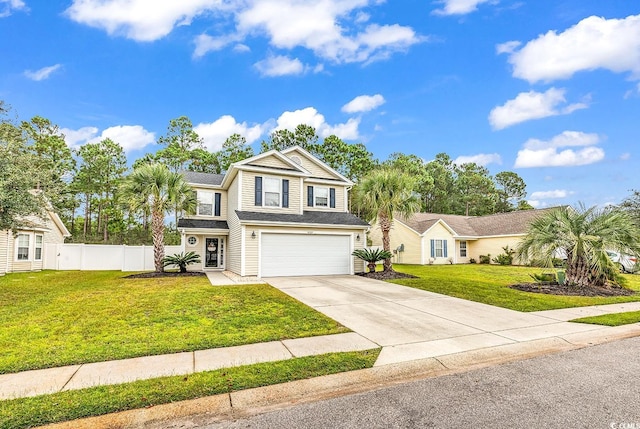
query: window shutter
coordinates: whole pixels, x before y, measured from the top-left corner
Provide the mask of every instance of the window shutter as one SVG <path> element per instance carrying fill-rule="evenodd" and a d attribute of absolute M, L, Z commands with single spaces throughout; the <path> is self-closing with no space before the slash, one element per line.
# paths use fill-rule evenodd
<path fill-rule="evenodd" d="M 435 258 L 435 241 L 436 240 L 432 239 L 430 241 L 431 257 L 434 258 Z"/>
<path fill-rule="evenodd" d="M 262 206 L 262 177 L 256 175 L 255 180 L 255 205 L 258 206 Z"/>
<path fill-rule="evenodd" d="M 336 192 L 335 188 L 330 188 L 329 190 L 330 208 L 335 208 L 336 206 Z"/>
<path fill-rule="evenodd" d="M 443 240 L 443 255 L 446 259 L 448 257 L 447 250 L 447 245 L 448 241 L 447 240 Z"/>
<path fill-rule="evenodd" d="M 220 216 L 221 214 L 221 193 L 215 193 L 215 198 L 214 215 L 216 216 Z"/>
<path fill-rule="evenodd" d="M 314 197 L 313 186 L 309 186 L 307 187 L 308 197 L 308 205 L 309 207 L 313 207 L 314 205 Z"/>
<path fill-rule="evenodd" d="M 282 207 L 284 208 L 288 208 L 289 206 L 289 180 L 283 178 L 282 183 Z"/>

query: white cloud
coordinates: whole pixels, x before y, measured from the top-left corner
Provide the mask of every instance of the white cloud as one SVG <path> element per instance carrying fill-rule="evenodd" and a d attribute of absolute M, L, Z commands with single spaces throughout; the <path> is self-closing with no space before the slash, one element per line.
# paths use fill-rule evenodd
<path fill-rule="evenodd" d="M 268 56 L 267 58 L 254 64 L 254 66 L 259 72 L 263 76 L 273 77 L 289 75 L 299 75 L 305 73 L 308 69 L 298 58 L 292 59 L 285 56 Z"/>
<path fill-rule="evenodd" d="M 528 204 L 529 204 L 536 209 L 541 208 L 541 202 L 537 200 L 527 200 Z"/>
<path fill-rule="evenodd" d="M 178 26 L 189 25 L 194 18 L 201 18 L 211 23 L 210 27 L 222 29 L 222 33 L 215 36 L 201 34 L 195 38 L 194 56 L 198 57 L 236 43 L 244 44 L 245 39 L 252 37 L 266 37 L 272 48 L 291 50 L 297 47 L 306 48 L 319 57 L 336 63 L 367 62 L 388 58 L 392 53 L 404 51 L 413 45 L 425 40 L 410 27 L 395 24 L 389 25 L 368 24 L 371 15 L 361 10 L 379 4 L 382 0 L 253 0 L 249 1 L 231 0 L 187 0 L 175 1 L 133 0 L 73 0 L 72 5 L 64 12 L 70 19 L 83 24 L 101 29 L 112 35 L 121 35 L 137 41 L 153 41 L 166 36 Z"/>
<path fill-rule="evenodd" d="M 539 119 L 552 116 L 569 114 L 576 110 L 587 108 L 589 104 L 585 101 L 566 105 L 565 89 L 551 88 L 543 93 L 534 91 L 524 92 L 517 95 L 515 99 L 507 101 L 504 105 L 495 107 L 489 114 L 489 121 L 493 129 L 499 130 L 516 124 L 535 119 Z"/>
<path fill-rule="evenodd" d="M 169 1 L 141 0 L 74 0 L 72 4 L 64 13 L 71 19 L 79 23 L 104 30 L 111 35 L 123 35 L 128 38 L 138 41 L 153 41 L 166 36 L 177 26 L 184 25 L 189 25 L 192 19 L 200 15 L 225 8 L 225 3 L 218 0 L 191 0 Z"/>
<path fill-rule="evenodd" d="M 70 148 L 77 148 L 91 139 L 95 137 L 98 133 L 99 129 L 95 127 L 84 127 L 77 130 L 66 128 L 60 128 L 61 133 L 65 135 L 65 141 Z"/>
<path fill-rule="evenodd" d="M 541 191 L 533 192 L 530 197 L 534 200 L 549 199 L 558 199 L 565 198 L 573 193 L 566 190 L 552 190 L 550 191 Z"/>
<path fill-rule="evenodd" d="M 503 54 L 505 53 L 510 54 L 514 52 L 518 47 L 522 45 L 523 44 L 519 41 L 511 41 L 500 44 L 499 43 L 496 47 L 496 53 L 499 54 Z"/>
<path fill-rule="evenodd" d="M 24 11 L 29 10 L 23 0 L 0 0 L 0 18 L 8 17 L 15 11 L 23 10 Z"/>
<path fill-rule="evenodd" d="M 123 126 L 116 126 L 110 127 L 104 130 L 98 135 L 99 130 L 95 127 L 84 127 L 77 130 L 62 128 L 61 131 L 65 136 L 66 143 L 72 148 L 77 148 L 86 143 L 95 143 L 108 138 L 121 145 L 126 153 L 141 149 L 154 142 L 155 142 L 155 134 L 146 130 L 140 125 L 131 126 L 127 125 Z"/>
<path fill-rule="evenodd" d="M 550 31 L 527 43 L 519 50 L 503 51 L 510 54 L 508 61 L 513 67 L 513 76 L 530 82 L 551 81 L 571 78 L 576 72 L 600 69 L 605 69 L 617 73 L 630 72 L 633 79 L 640 79 L 640 14 L 622 19 L 607 19 L 595 16 L 588 17 L 563 32 Z"/>
<path fill-rule="evenodd" d="M 620 160 L 626 161 L 630 159 L 631 158 L 631 154 L 627 152 L 625 153 L 624 153 L 620 156 Z"/>
<path fill-rule="evenodd" d="M 345 123 L 341 124 L 331 125 L 326 122 L 325 117 L 312 107 L 308 107 L 294 111 L 286 111 L 276 120 L 277 124 L 274 130 L 286 129 L 293 130 L 300 124 L 308 125 L 313 127 L 321 138 L 327 137 L 333 134 L 342 139 L 349 140 L 354 140 L 359 138 L 358 128 L 360 123 L 360 119 L 352 118 Z"/>
<path fill-rule="evenodd" d="M 496 153 L 491 154 L 480 154 L 469 156 L 461 156 L 457 157 L 454 161 L 455 164 L 460 165 L 467 163 L 474 163 L 481 166 L 485 166 L 493 163 L 498 165 L 502 164 L 502 159 L 500 155 Z"/>
<path fill-rule="evenodd" d="M 479 5 L 485 3 L 497 3 L 497 1 L 491 0 L 441 0 L 437 2 L 444 5 L 441 9 L 435 9 L 432 14 L 439 15 L 462 15 L 470 13 L 476 11 Z"/>
<path fill-rule="evenodd" d="M 41 81 L 49 78 L 51 74 L 61 68 L 63 66 L 60 64 L 56 64 L 51 66 L 45 67 L 35 71 L 27 70 L 24 73 L 25 76 L 30 79 L 36 81 Z"/>
<path fill-rule="evenodd" d="M 566 131 L 561 134 L 554 137 L 548 141 L 544 141 L 536 139 L 530 139 L 524 145 L 523 149 L 518 152 L 514 167 L 519 168 L 546 167 L 562 167 L 586 165 L 601 161 L 605 156 L 604 150 L 599 147 L 595 147 L 600 141 L 599 135 L 572 131 Z M 567 147 L 583 147 L 583 149 L 560 149 Z"/>
<path fill-rule="evenodd" d="M 370 111 L 377 108 L 385 103 L 384 97 L 380 94 L 371 95 L 364 95 L 358 96 L 343 106 L 341 110 L 346 113 L 352 113 L 365 112 Z"/>
<path fill-rule="evenodd" d="M 266 126 L 257 124 L 250 127 L 246 122 L 238 123 L 235 118 L 229 115 L 225 115 L 210 123 L 201 123 L 194 127 L 194 131 L 203 139 L 204 144 L 209 151 L 218 151 L 226 139 L 233 134 L 239 134 L 245 138 L 248 144 L 251 144 L 259 139 L 265 130 Z"/>

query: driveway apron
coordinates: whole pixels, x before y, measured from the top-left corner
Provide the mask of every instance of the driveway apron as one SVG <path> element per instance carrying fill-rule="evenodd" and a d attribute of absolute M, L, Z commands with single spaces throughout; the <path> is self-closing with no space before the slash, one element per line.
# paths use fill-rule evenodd
<path fill-rule="evenodd" d="M 570 323 L 539 315 L 524 313 L 367 278 L 356 276 L 312 276 L 308 277 L 277 277 L 264 279 L 271 285 L 342 324 L 367 339 L 383 347 L 376 365 L 380 365 L 432 357 L 472 350 L 546 338 L 572 333 L 598 329 L 598 326 Z"/>

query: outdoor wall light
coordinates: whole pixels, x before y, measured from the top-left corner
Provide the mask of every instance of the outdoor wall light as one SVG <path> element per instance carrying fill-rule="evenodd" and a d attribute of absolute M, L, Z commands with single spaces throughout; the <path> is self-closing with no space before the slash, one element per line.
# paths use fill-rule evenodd
<path fill-rule="evenodd" d="M 254 230 L 251 235 L 251 238 L 254 239 L 256 238 L 256 234 Z"/>
<path fill-rule="evenodd" d="M 356 240 L 357 241 L 359 242 L 360 240 L 360 235 L 358 234 L 357 233 Z"/>

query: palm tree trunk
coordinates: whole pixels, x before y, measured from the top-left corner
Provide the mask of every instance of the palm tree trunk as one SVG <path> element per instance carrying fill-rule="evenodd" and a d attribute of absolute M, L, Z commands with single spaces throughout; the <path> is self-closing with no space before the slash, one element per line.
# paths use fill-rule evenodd
<path fill-rule="evenodd" d="M 581 287 L 585 287 L 589 286 L 592 282 L 592 281 L 590 268 L 583 257 L 578 257 L 574 259 L 567 259 L 566 280 L 570 285 L 575 285 Z"/>
<path fill-rule="evenodd" d="M 390 252 L 390 235 L 389 235 L 391 227 L 391 222 L 389 218 L 383 215 L 379 215 L 379 222 L 382 234 L 383 250 Z M 392 265 L 391 258 L 384 259 L 383 268 L 384 271 L 392 271 Z"/>
<path fill-rule="evenodd" d="M 156 272 L 163 272 L 164 270 L 163 264 L 164 252 L 164 225 L 163 212 L 154 207 L 152 213 L 152 232 L 154 252 L 154 264 Z"/>

